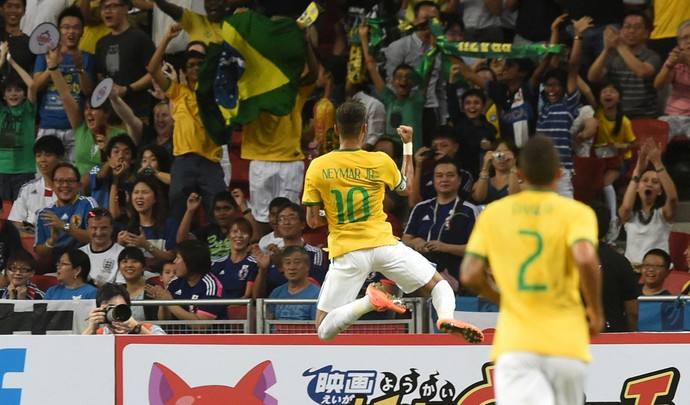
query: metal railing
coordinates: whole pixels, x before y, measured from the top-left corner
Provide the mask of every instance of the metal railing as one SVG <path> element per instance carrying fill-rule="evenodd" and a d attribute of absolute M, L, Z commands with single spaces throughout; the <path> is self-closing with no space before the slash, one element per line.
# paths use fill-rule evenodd
<path fill-rule="evenodd" d="M 393 333 L 414 334 L 423 333 L 424 317 L 424 300 L 420 298 L 403 298 L 403 302 L 407 305 L 408 312 L 402 316 L 391 313 L 384 313 L 388 316 L 383 319 L 361 319 L 341 334 L 388 334 Z M 316 305 L 317 299 L 296 300 L 292 299 L 258 299 L 256 304 L 257 312 L 257 333 L 262 334 L 315 334 L 316 330 L 314 320 L 294 320 L 272 319 L 272 305 L 300 305 L 311 304 Z"/>
<path fill-rule="evenodd" d="M 222 306 L 226 307 L 227 319 L 215 320 L 158 320 L 152 322 L 159 326 L 169 334 L 230 334 L 255 333 L 254 315 L 254 301 L 250 299 L 201 299 L 199 300 L 142 300 L 132 301 L 132 306 L 208 306 Z"/>
<path fill-rule="evenodd" d="M 206 299 L 204 300 L 140 300 L 132 301 L 132 306 L 141 306 L 145 307 L 154 306 L 225 306 L 228 315 L 227 319 L 215 320 L 157 320 L 152 322 L 159 326 L 169 334 L 246 334 L 250 333 L 267 334 L 316 334 L 314 320 L 283 320 L 271 319 L 270 305 L 293 305 L 316 304 L 317 300 L 261 299 L 255 301 L 251 299 Z M 368 334 L 381 334 L 398 333 L 413 334 L 424 333 L 425 322 L 425 301 L 420 298 L 403 298 L 409 310 L 405 315 L 387 314 L 381 319 L 365 319 L 357 321 L 352 327 L 341 333 Z"/>

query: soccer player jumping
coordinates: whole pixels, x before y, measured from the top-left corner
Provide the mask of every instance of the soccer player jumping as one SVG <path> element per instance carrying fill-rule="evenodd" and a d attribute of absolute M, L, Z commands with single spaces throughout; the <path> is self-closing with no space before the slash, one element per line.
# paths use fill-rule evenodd
<path fill-rule="evenodd" d="M 449 284 L 422 255 L 398 241 L 394 236 L 382 208 L 386 187 L 406 196 L 412 187 L 406 180 L 415 178 L 412 157 L 412 127 L 400 126 L 397 131 L 403 142 L 403 162 L 401 171 L 389 156 L 381 152 L 368 152 L 360 149 L 363 138 L 367 134 L 366 110 L 363 104 L 348 100 L 337 109 L 335 131 L 340 139 L 340 149 L 313 160 L 306 174 L 303 202 L 307 207 L 307 224 L 313 228 L 328 224 L 329 228 L 328 242 L 331 264 L 319 297 L 316 323 L 319 337 L 323 340 L 330 340 L 368 312 L 391 310 L 404 314 L 406 308 L 387 294 L 370 285 L 364 298 L 355 299 L 369 272 L 377 271 L 397 283 L 406 294 L 419 289 L 430 297 L 439 317 L 437 325 L 441 331 L 462 337 L 473 344 L 483 341 L 483 333 L 475 326 L 453 319 L 456 298 Z"/>

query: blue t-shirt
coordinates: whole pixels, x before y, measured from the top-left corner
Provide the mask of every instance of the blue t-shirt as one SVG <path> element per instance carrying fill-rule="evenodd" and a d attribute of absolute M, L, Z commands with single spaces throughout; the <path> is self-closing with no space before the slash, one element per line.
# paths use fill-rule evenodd
<path fill-rule="evenodd" d="M 40 122 L 41 128 L 62 129 L 71 129 L 71 125 L 64 109 L 63 103 L 53 82 L 51 80 L 43 91 L 43 97 L 39 109 Z M 71 54 L 63 53 L 63 61 L 59 66 L 72 95 L 75 100 L 83 110 L 84 105 L 84 101 L 78 72 L 72 58 Z M 83 66 L 86 73 L 92 80 L 95 80 L 95 62 L 94 55 L 87 52 L 81 51 L 83 59 Z M 38 55 L 36 59 L 34 73 L 44 72 L 47 68 L 45 55 Z"/>
<path fill-rule="evenodd" d="M 142 226 L 146 238 L 151 244 L 164 251 L 173 249 L 176 243 L 176 236 L 179 224 L 174 218 L 167 218 L 164 230 L 160 233 L 156 233 L 154 226 Z"/>
<path fill-rule="evenodd" d="M 293 304 L 284 305 L 274 305 L 272 310 L 277 320 L 314 320 L 316 316 L 316 304 Z M 291 294 L 288 290 L 288 284 L 286 283 L 278 287 L 271 292 L 269 298 L 274 299 L 314 299 L 318 298 L 321 289 L 316 285 L 310 282 L 309 286 L 296 294 Z"/>
<path fill-rule="evenodd" d="M 176 277 L 171 280 L 167 288 L 175 299 L 195 300 L 198 299 L 210 299 L 221 298 L 223 293 L 223 288 L 219 280 L 211 273 L 207 273 L 196 285 L 190 286 L 186 279 Z M 192 305 L 190 306 L 181 306 L 189 312 L 203 314 L 215 319 L 225 319 L 227 313 L 225 305 L 200 306 Z"/>
<path fill-rule="evenodd" d="M 254 257 L 249 254 L 243 259 L 235 264 L 229 257 L 219 263 L 219 265 L 213 269 L 213 272 L 220 281 L 223 287 L 223 298 L 232 299 L 239 299 L 243 297 L 248 283 L 253 284 L 250 280 L 254 280 L 258 271 L 258 266 Z"/>
<path fill-rule="evenodd" d="M 85 284 L 81 286 L 73 289 L 68 288 L 63 285 L 57 285 L 49 288 L 44 297 L 45 300 L 63 300 L 86 299 L 95 299 L 98 290 L 93 286 L 89 284 Z"/>
<path fill-rule="evenodd" d="M 97 176 L 103 165 L 96 165 L 91 170 L 89 174 L 90 176 L 90 180 L 92 195 L 91 195 L 101 207 L 110 208 L 109 203 L 110 194 L 112 182 L 112 177 L 110 176 L 102 180 L 98 180 Z M 127 191 L 131 197 L 134 183 L 138 178 L 133 174 L 119 184 L 119 189 L 122 190 Z"/>
<path fill-rule="evenodd" d="M 86 219 L 90 210 L 99 205 L 90 197 L 79 196 L 76 201 L 72 204 L 64 206 L 58 206 L 56 202 L 38 211 L 37 215 L 35 247 L 45 243 L 50 236 L 50 227 L 46 224 L 41 215 L 45 211 L 53 212 L 56 216 L 66 223 L 70 223 L 72 227 L 77 228 L 86 229 L 87 223 Z M 77 248 L 83 245 L 83 244 L 61 230 L 61 234 L 53 250 L 55 257 L 58 257 L 68 250 Z"/>

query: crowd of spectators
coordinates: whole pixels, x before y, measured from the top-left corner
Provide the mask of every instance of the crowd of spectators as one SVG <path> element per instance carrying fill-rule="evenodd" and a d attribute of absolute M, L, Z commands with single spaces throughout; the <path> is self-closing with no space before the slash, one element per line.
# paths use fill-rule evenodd
<path fill-rule="evenodd" d="M 104 305 L 137 299 L 260 298 L 315 298 L 329 268 L 324 237 L 306 240 L 305 212 L 300 205 L 305 167 L 314 156 L 338 149 L 331 129 L 337 105 L 352 98 L 367 106 L 368 132 L 363 149 L 388 153 L 399 163 L 402 150 L 396 129 L 401 123 L 414 127 L 415 190 L 407 201 L 390 192 L 383 203 L 391 223 L 404 242 L 434 262 L 459 295 L 468 294 L 457 280 L 465 245 L 483 205 L 523 189 L 518 174 L 520 146 L 537 132 L 553 138 L 563 166 L 558 193 L 573 198 L 574 158 L 599 159 L 604 167 L 600 223 L 607 267 L 635 265 L 644 272 L 660 259 L 668 266 L 669 236 L 680 199 L 662 157 L 668 141 L 690 134 L 690 3 L 683 1 L 609 0 L 454 0 L 320 1 L 321 15 L 313 26 L 295 22 L 309 1 L 209 0 L 186 7 L 164 0 L 41 1 L 0 0 L 1 27 L 0 197 L 13 205 L 0 225 L 0 287 L 1 298 L 24 299 L 96 298 L 97 289 L 117 284 L 124 288 L 102 293 L 87 333 L 119 333 L 98 327 Z M 201 101 L 195 92 L 207 54 L 224 41 L 223 20 L 241 12 L 260 13 L 276 21 L 293 20 L 305 34 L 306 55 L 292 110 L 281 117 L 262 110 L 253 121 L 235 127 L 242 143 L 221 143 L 200 118 Z M 527 44 L 564 45 L 566 52 L 529 57 L 427 56 L 440 41 L 428 23 L 440 21 L 447 41 L 512 42 L 516 47 Z M 224 308 L 203 305 L 147 307 L 131 316 L 139 322 L 152 319 L 209 320 L 227 317 Z M 29 33 L 42 21 L 55 22 L 61 34 L 58 47 L 36 57 L 29 50 Z M 663 144 L 638 141 L 630 122 L 645 117 L 669 122 L 670 131 Z M 291 308 L 279 305 L 271 310 L 277 319 L 314 319 L 314 308 L 308 305 Z M 247 178 L 233 177 L 229 157 L 234 147 L 249 164 Z M 33 275 L 56 273 L 58 284 L 45 293 L 29 280 Z M 106 77 L 115 83 L 101 105 L 92 104 L 93 89 Z M 644 294 L 657 293 L 659 276 L 648 275 L 639 289 Z M 23 254 L 21 238 L 34 240 L 33 251 Z M 613 331 L 634 327 L 620 316 Z M 618 307 L 630 312 L 627 293 Z M 139 325 L 133 321 L 116 325 L 123 330 Z M 615 249 L 625 253 L 625 260 L 613 255 Z"/>

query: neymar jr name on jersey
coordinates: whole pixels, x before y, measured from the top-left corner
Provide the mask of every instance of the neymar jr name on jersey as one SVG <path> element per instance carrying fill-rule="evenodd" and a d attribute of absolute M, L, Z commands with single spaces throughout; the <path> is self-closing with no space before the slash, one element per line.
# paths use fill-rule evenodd
<path fill-rule="evenodd" d="M 362 174 L 364 171 L 364 178 L 370 180 L 375 179 L 379 177 L 378 170 L 369 168 L 364 169 L 356 168 L 326 168 L 322 170 L 322 177 L 325 179 L 335 179 L 339 178 L 360 179 L 362 178 Z"/>

